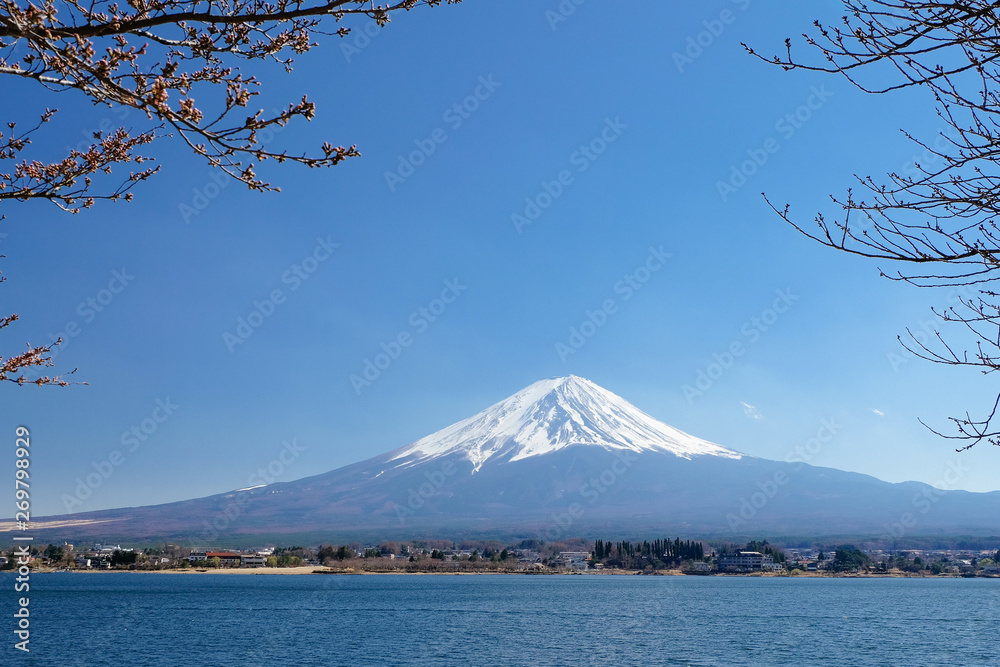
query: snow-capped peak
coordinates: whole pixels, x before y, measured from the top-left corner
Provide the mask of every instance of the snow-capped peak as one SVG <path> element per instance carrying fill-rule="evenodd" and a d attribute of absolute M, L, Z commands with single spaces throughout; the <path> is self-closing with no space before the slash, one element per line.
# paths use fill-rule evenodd
<path fill-rule="evenodd" d="M 670 453 L 683 458 L 705 455 L 739 459 L 742 455 L 719 445 L 694 437 L 663 423 L 644 413 L 620 397 L 586 379 L 571 375 L 538 381 L 510 397 L 465 420 L 456 423 L 394 452 L 389 460 L 408 459 L 406 465 L 441 456 L 463 453 L 474 465 L 475 472 L 492 457 L 510 454 L 509 462 L 550 453 L 574 445 L 598 446 L 610 450 L 653 451 Z"/>

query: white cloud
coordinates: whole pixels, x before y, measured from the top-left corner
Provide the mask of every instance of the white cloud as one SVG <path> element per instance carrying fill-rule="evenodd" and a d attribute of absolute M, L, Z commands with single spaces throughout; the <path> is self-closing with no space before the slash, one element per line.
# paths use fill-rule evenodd
<path fill-rule="evenodd" d="M 741 402 L 743 409 L 745 415 L 752 419 L 758 420 L 762 419 L 762 415 L 756 407 L 745 402 Z"/>
<path fill-rule="evenodd" d="M 884 412 L 880 410 L 875 408 L 871 408 L 870 411 L 874 414 L 880 417 L 884 416 Z"/>

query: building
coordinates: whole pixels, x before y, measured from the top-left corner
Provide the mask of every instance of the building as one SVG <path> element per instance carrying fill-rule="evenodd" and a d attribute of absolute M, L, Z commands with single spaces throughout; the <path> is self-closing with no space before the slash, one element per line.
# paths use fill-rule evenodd
<path fill-rule="evenodd" d="M 731 570 L 742 571 L 780 570 L 784 567 L 779 563 L 775 563 L 771 555 L 752 551 L 736 551 L 736 552 L 723 555 L 718 558 L 718 570 L 723 571 Z"/>
<path fill-rule="evenodd" d="M 131 548 L 122 548 L 120 544 L 112 546 L 110 545 L 103 545 L 97 542 L 93 547 L 92 551 L 102 557 L 110 557 L 115 551 L 130 552 L 134 550 Z"/>
<path fill-rule="evenodd" d="M 90 564 L 86 567 L 97 569 L 111 569 L 111 562 L 110 557 L 98 552 L 96 553 L 91 552 L 84 554 L 83 558 Z"/>
<path fill-rule="evenodd" d="M 561 552 L 555 562 L 559 565 L 563 565 L 569 569 L 578 570 L 584 570 L 588 568 L 590 559 L 590 552 Z"/>
<path fill-rule="evenodd" d="M 541 563 L 541 556 L 540 552 L 532 550 L 515 550 L 518 562 L 529 563 Z"/>
<path fill-rule="evenodd" d="M 240 565 L 241 558 L 240 554 L 231 552 L 215 551 L 210 551 L 205 554 L 207 559 L 219 558 L 219 567 L 232 567 Z"/>
<path fill-rule="evenodd" d="M 259 555 L 243 555 L 240 563 L 242 567 L 266 567 L 266 556 L 257 554 Z"/>

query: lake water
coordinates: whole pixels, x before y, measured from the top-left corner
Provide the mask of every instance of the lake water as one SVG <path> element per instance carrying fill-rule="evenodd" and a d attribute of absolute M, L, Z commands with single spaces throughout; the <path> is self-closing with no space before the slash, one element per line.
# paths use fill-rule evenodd
<path fill-rule="evenodd" d="M 0 663 L 31 665 L 391 665 L 797 665 L 1000 665 L 1000 579 L 852 579 L 618 576 L 362 576 L 168 575 L 133 573 L 52 573 L 31 576 L 31 654 L 13 650 L 13 577 L 0 577 L 7 621 Z"/>

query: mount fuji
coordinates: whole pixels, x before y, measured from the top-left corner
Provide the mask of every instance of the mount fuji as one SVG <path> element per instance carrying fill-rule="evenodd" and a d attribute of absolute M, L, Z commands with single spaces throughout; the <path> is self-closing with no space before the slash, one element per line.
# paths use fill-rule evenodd
<path fill-rule="evenodd" d="M 392 453 L 390 461 L 400 460 L 413 465 L 446 456 L 457 455 L 468 459 L 473 466 L 473 474 L 489 463 L 512 462 L 555 453 L 576 446 L 586 445 L 610 451 L 651 452 L 668 453 L 684 458 L 706 455 L 737 459 L 743 455 L 714 444 L 691 436 L 654 419 L 618 396 L 583 378 L 570 376 L 539 381 L 470 418 L 459 422 Z"/>
<path fill-rule="evenodd" d="M 396 450 L 322 474 L 290 482 L 273 483 L 182 502 L 48 517 L 33 522 L 33 532 L 43 537 L 110 539 L 174 539 L 208 544 L 258 536 L 327 540 L 495 536 L 506 535 L 557 539 L 573 536 L 676 534 L 708 537 L 862 535 L 892 539 L 920 535 L 1000 535 L 1000 492 L 943 491 L 919 482 L 891 484 L 863 474 L 748 456 L 677 430 L 642 412 L 622 398 L 585 379 L 571 376 L 541 380 L 471 417 Z"/>

